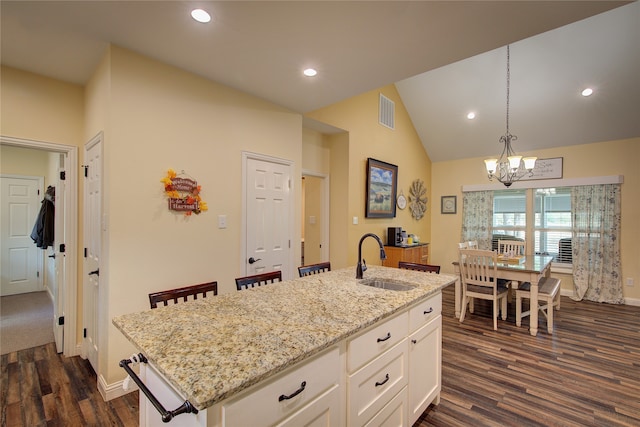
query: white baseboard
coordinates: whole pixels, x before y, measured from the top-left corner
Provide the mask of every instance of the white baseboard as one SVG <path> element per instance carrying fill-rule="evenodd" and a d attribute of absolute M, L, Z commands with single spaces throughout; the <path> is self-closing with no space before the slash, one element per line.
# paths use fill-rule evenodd
<path fill-rule="evenodd" d="M 624 297 L 624 303 L 625 305 L 636 306 L 640 306 L 640 299 L 634 298 L 630 298 L 626 297 L 625 299 Z M 575 292 L 571 290 L 563 289 L 562 288 L 561 293 L 562 296 L 566 296 L 571 298 L 575 296 Z"/>
<path fill-rule="evenodd" d="M 124 390 L 123 387 L 124 380 L 118 381 L 108 385 L 101 374 L 98 378 L 98 389 L 100 393 L 105 401 L 111 400 L 132 392 L 138 390 L 138 386 L 131 380 L 128 390 Z"/>

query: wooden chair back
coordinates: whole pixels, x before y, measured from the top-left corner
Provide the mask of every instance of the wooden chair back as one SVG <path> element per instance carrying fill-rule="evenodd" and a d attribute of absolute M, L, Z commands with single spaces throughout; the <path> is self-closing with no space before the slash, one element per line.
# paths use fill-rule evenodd
<path fill-rule="evenodd" d="M 505 254 L 522 255 L 526 255 L 526 247 L 524 241 L 506 240 L 498 240 L 498 249 L 497 254 Z"/>
<path fill-rule="evenodd" d="M 217 295 L 217 281 L 205 283 L 179 288 L 152 293 L 149 294 L 150 305 L 151 309 L 157 308 L 158 303 L 163 303 L 164 306 L 169 305 L 169 301 L 173 301 L 173 304 L 177 304 L 181 300 L 186 303 L 189 299 L 189 297 L 193 297 L 192 300 L 198 299 L 198 295 L 202 295 L 202 298 L 206 298 L 208 293 L 212 293 L 213 296 Z"/>
<path fill-rule="evenodd" d="M 432 265 L 399 261 L 398 263 L 398 268 L 412 270 L 440 274 L 440 265 Z"/>
<path fill-rule="evenodd" d="M 471 240 L 473 241 L 468 241 L 468 249 L 479 249 L 478 242 L 477 240 Z"/>
<path fill-rule="evenodd" d="M 466 242 L 462 242 L 458 243 L 458 249 L 469 249 L 469 243 L 465 241 Z"/>
<path fill-rule="evenodd" d="M 256 287 L 263 286 L 268 284 L 282 281 L 282 272 L 279 270 L 275 271 L 249 276 L 241 277 L 235 279 L 236 285 L 238 291 Z"/>
<path fill-rule="evenodd" d="M 330 262 L 321 262 L 323 263 L 312 264 L 298 267 L 299 276 L 302 277 L 309 275 L 323 273 L 321 272 L 331 271 L 331 267 Z"/>
<path fill-rule="evenodd" d="M 497 325 L 498 313 L 500 310 L 502 319 L 506 321 L 507 311 L 507 302 L 508 288 L 503 284 L 499 283 L 497 276 L 497 253 L 493 251 L 473 249 L 468 249 L 464 250 L 460 250 L 460 258 L 459 265 L 461 274 L 463 293 L 462 308 L 459 321 L 462 323 L 464 321 L 467 305 L 471 304 L 475 298 L 493 301 L 493 328 L 497 331 Z"/>
<path fill-rule="evenodd" d="M 468 249 L 464 250 L 460 250 L 460 260 L 459 264 L 464 285 L 475 285 L 494 289 L 494 294 L 497 286 L 497 253 L 492 251 L 473 249 Z"/>

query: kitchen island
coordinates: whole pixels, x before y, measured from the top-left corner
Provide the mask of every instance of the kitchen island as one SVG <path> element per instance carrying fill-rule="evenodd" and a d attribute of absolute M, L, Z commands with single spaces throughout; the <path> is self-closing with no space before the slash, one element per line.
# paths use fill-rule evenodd
<path fill-rule="evenodd" d="M 439 398 L 440 387 L 441 309 L 441 289 L 455 282 L 456 276 L 430 274 L 371 265 L 363 277 L 399 280 L 416 285 L 411 290 L 395 291 L 366 286 L 355 279 L 355 267 L 304 277 L 253 289 L 116 317 L 112 322 L 150 362 L 141 366 L 141 377 L 153 393 L 166 394 L 164 388 L 176 396 L 165 407 L 186 399 L 199 410 L 199 414 L 183 414 L 175 417 L 176 425 L 244 425 L 258 421 L 262 425 L 271 425 L 294 419 L 297 414 L 307 415 L 315 410 L 327 417 L 332 425 L 365 425 L 396 400 L 401 403 L 394 409 L 405 425 L 413 423 L 412 409 L 403 393 L 411 395 L 412 368 L 423 370 L 426 364 L 437 382 L 429 391 L 431 400 L 420 402 L 420 408 Z M 410 361 L 411 345 L 419 342 L 413 335 L 421 331 L 428 334 L 432 344 L 423 348 L 433 354 L 434 360 Z M 154 425 L 154 410 L 141 392 L 140 425 Z M 261 398 L 261 393 L 281 386 L 287 387 L 273 399 L 275 406 Z M 376 376 L 379 367 L 381 377 L 370 390 L 360 378 Z M 377 336 L 371 349 L 359 341 L 369 336 Z M 328 409 L 317 409 L 326 404 Z"/>

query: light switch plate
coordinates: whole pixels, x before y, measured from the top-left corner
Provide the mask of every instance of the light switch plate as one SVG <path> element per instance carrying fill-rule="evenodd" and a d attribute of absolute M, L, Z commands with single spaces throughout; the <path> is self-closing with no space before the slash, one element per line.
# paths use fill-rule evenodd
<path fill-rule="evenodd" d="M 358 223 L 358 218 L 359 217 L 355 216 L 353 218 L 353 225 L 357 225 Z"/>
<path fill-rule="evenodd" d="M 226 215 L 218 215 L 218 228 L 221 229 L 225 229 L 227 226 L 227 219 Z"/>

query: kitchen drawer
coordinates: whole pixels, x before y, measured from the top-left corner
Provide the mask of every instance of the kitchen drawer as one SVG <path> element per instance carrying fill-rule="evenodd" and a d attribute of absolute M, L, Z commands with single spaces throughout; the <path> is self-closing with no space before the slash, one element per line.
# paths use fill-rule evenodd
<path fill-rule="evenodd" d="M 326 392 L 283 422 L 278 424 L 277 427 L 315 427 L 338 426 L 343 424 L 340 411 L 341 403 L 340 398 L 341 396 L 339 386 L 335 387 Z"/>
<path fill-rule="evenodd" d="M 353 372 L 385 351 L 389 349 L 402 340 L 408 335 L 408 313 L 405 312 L 400 315 L 390 319 L 372 328 L 352 339 L 348 343 L 348 371 Z"/>
<path fill-rule="evenodd" d="M 428 323 L 439 315 L 441 311 L 442 301 L 442 294 L 440 293 L 431 297 L 418 304 L 409 311 L 409 329 L 411 333 L 424 325 Z"/>
<path fill-rule="evenodd" d="M 263 385 L 223 405 L 222 411 L 225 426 L 246 426 L 271 425 L 290 416 L 331 388 L 339 385 L 341 367 L 338 347 L 334 348 L 308 361 L 303 361 L 292 370 L 288 371 Z M 289 399 L 279 400 L 279 397 L 284 395 L 289 396 L 301 389 L 304 381 L 304 388 L 300 393 Z"/>
<path fill-rule="evenodd" d="M 363 425 L 382 409 L 397 394 L 408 384 L 408 342 L 406 336 L 401 342 L 349 377 L 349 403 L 348 426 L 359 426 Z"/>
<path fill-rule="evenodd" d="M 364 426 L 367 427 L 391 427 L 408 426 L 407 417 L 407 403 L 408 399 L 407 394 L 407 388 L 405 388 L 397 395 L 377 414 Z"/>

